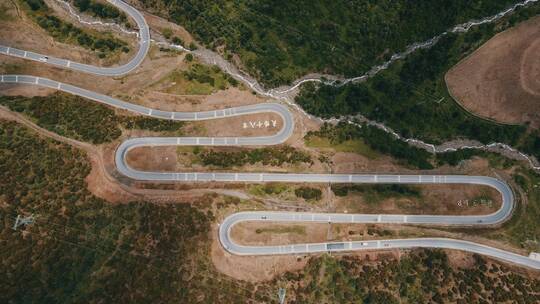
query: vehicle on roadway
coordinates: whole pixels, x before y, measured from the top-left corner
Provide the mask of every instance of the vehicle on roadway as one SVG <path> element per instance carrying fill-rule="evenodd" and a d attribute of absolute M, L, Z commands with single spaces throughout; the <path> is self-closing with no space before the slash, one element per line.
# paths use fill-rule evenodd
<path fill-rule="evenodd" d="M 117 150 L 115 160 L 119 173 L 136 180 L 169 181 L 187 180 L 194 176 L 196 181 L 220 180 L 224 181 L 245 182 L 261 181 L 266 182 L 290 182 L 341 183 L 353 181 L 359 183 L 383 183 L 376 176 L 357 174 L 353 175 L 339 174 L 304 174 L 256 173 L 246 173 L 241 176 L 224 173 L 190 173 L 148 172 L 133 170 L 126 165 L 125 156 L 131 148 L 147 145 L 179 145 L 188 143 L 192 145 L 273 145 L 281 143 L 288 139 L 294 129 L 294 120 L 288 109 L 280 104 L 265 103 L 227 109 L 227 116 L 243 115 L 266 112 L 273 112 L 281 116 L 284 121 L 282 129 L 275 136 L 220 138 L 150 137 L 125 140 Z M 425 175 L 411 175 L 407 177 L 412 183 L 479 184 L 490 186 L 498 190 L 503 196 L 503 205 L 498 211 L 484 216 L 485 220 L 477 220 L 473 217 L 463 216 L 422 215 L 408 216 L 407 224 L 416 218 L 415 224 L 479 225 L 499 224 L 508 218 L 514 205 L 512 190 L 502 181 L 488 177 L 460 176 L 444 176 L 443 182 L 434 175 L 432 180 Z M 132 104 L 87 90 L 48 79 L 25 75 L 2 75 L 1 83 L 18 83 L 40 85 L 91 99 L 95 101 L 161 119 L 191 121 L 224 118 L 226 112 L 212 111 L 187 113 L 183 112 L 169 112 L 156 110 Z M 540 262 L 520 255 L 470 242 L 448 239 L 419 238 L 412 240 L 385 240 L 383 247 L 400 248 L 424 247 L 457 249 L 483 254 L 540 270 Z M 140 46 L 136 55 L 125 65 L 108 68 L 99 67 L 83 64 L 67 65 L 71 69 L 87 73 L 108 76 L 116 76 L 123 75 L 133 70 L 143 61 L 150 46 L 150 37 L 149 30 L 143 15 L 135 9 L 122 1 L 116 1 L 111 3 L 130 15 L 138 25 Z M 250 246 L 237 246 L 228 237 L 229 228 L 236 222 L 232 221 L 226 225 L 220 226 L 219 234 L 221 245 L 230 253 L 242 255 L 265 255 L 281 254 L 277 247 L 267 246 L 256 247 Z M 402 183 L 404 175 L 386 175 L 384 183 Z M 340 244 L 327 244 L 327 248 L 341 251 L 349 249 Z M 289 213 L 279 213 L 285 221 L 300 221 Z M 314 247 L 306 247 L 306 253 L 322 250 L 323 246 Z M 329 223 L 333 222 L 340 223 L 341 214 L 334 219 L 329 219 Z M 236 221 L 242 221 L 241 215 L 247 213 L 235 213 Z M 20 53 L 12 54 L 7 47 L 7 56 L 20 56 Z M 42 56 L 38 60 L 44 62 L 48 61 L 48 56 Z M 278 219 L 278 215 L 273 215 L 272 220 Z M 287 251 L 282 254 L 291 254 Z"/>

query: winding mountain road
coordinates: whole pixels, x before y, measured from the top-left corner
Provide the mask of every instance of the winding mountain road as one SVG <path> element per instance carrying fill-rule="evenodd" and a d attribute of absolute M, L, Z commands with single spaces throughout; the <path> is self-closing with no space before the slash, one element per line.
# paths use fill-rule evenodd
<path fill-rule="evenodd" d="M 21 58 L 45 63 L 59 67 L 102 76 L 119 76 L 127 74 L 139 66 L 145 58 L 150 46 L 150 30 L 143 15 L 136 9 L 126 3 L 119 0 L 106 0 L 124 12 L 134 20 L 139 30 L 138 37 L 139 43 L 139 47 L 136 54 L 130 61 L 123 65 L 112 67 L 101 67 L 75 62 L 70 60 L 52 57 L 34 52 L 19 49 L 8 46 L 0 45 L 0 54 L 3 54 Z"/>
<path fill-rule="evenodd" d="M 283 119 L 283 126 L 275 135 L 258 137 L 152 137 L 134 138 L 124 141 L 116 150 L 115 160 L 118 171 L 132 179 L 152 181 L 193 181 L 329 183 L 398 184 L 469 184 L 490 186 L 499 191 L 502 196 L 501 208 L 492 214 L 471 216 L 432 215 L 368 214 L 341 214 L 278 212 L 265 211 L 236 213 L 229 216 L 221 223 L 219 230 L 219 239 L 223 247 L 232 254 L 247 255 L 299 254 L 310 253 L 359 250 L 426 247 L 463 250 L 493 257 L 508 262 L 540 270 L 540 260 L 535 259 L 480 244 L 455 239 L 433 238 L 299 244 L 276 246 L 244 246 L 236 244 L 230 237 L 231 228 L 237 223 L 246 221 L 287 222 L 356 223 L 387 223 L 441 225 L 482 226 L 500 224 L 511 216 L 514 205 L 514 198 L 511 188 L 504 182 L 494 178 L 482 176 L 447 175 L 374 175 L 352 174 L 294 174 L 272 173 L 213 173 L 151 172 L 135 170 L 126 164 L 126 155 L 131 149 L 143 146 L 185 145 L 234 146 L 274 145 L 284 142 L 294 131 L 294 118 L 286 107 L 280 104 L 268 103 L 201 112 L 168 112 L 129 103 L 101 94 L 46 78 L 24 75 L 1 75 L 0 83 L 35 85 L 51 88 L 90 99 L 110 106 L 161 119 L 188 121 L 218 119 L 235 116 L 266 112 L 277 113 Z M 126 74 L 138 67 L 147 54 L 150 44 L 149 28 L 141 13 L 134 8 L 119 0 L 107 0 L 135 20 L 139 29 L 139 48 L 135 56 L 125 65 L 114 67 L 98 67 L 79 63 L 0 45 L 0 54 L 38 61 L 60 67 L 103 76 L 117 76 Z"/>

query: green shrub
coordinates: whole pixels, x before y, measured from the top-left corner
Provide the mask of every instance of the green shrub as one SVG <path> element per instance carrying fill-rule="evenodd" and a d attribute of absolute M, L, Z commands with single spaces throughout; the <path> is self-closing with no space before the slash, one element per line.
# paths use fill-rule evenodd
<path fill-rule="evenodd" d="M 321 190 L 317 188 L 307 187 L 302 187 L 295 189 L 294 194 L 298 197 L 302 198 L 306 200 L 320 200 L 322 197 L 322 192 Z"/>
<path fill-rule="evenodd" d="M 248 150 L 230 152 L 226 152 L 210 150 L 205 150 L 199 153 L 198 157 L 203 165 L 208 166 L 214 166 L 222 168 L 228 168 L 242 166 L 248 164 L 255 164 L 259 163 L 263 165 L 276 166 L 281 166 L 284 164 L 294 164 L 305 163 L 312 164 L 311 156 L 305 152 L 297 150 L 291 146 L 283 145 L 284 146 L 271 147 Z"/>
<path fill-rule="evenodd" d="M 120 126 L 130 129 L 140 129 L 154 131 L 171 131 L 179 132 L 185 123 L 138 116 L 118 116 L 110 107 L 76 96 L 59 93 L 42 97 L 0 96 L 0 104 L 7 106 L 14 111 L 23 113 L 33 119 L 40 126 L 57 134 L 79 140 L 99 144 L 117 139 L 121 134 Z"/>

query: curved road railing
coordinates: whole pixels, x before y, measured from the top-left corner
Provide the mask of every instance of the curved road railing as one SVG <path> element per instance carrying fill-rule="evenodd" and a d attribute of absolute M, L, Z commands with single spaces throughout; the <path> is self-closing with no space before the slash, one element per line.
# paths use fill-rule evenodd
<path fill-rule="evenodd" d="M 244 246 L 234 243 L 230 235 L 232 227 L 241 221 L 295 222 L 372 223 L 430 224 L 435 225 L 465 225 L 470 226 L 499 224 L 509 218 L 514 206 L 513 193 L 506 183 L 491 177 L 455 175 L 373 175 L 351 174 L 303 174 L 265 173 L 151 172 L 135 170 L 127 165 L 126 156 L 131 149 L 142 146 L 181 145 L 212 145 L 216 146 L 271 145 L 282 143 L 292 134 L 294 127 L 294 120 L 287 108 L 280 104 L 268 103 L 202 112 L 168 112 L 133 104 L 74 86 L 45 78 L 25 75 L 1 75 L 0 83 L 16 83 L 43 86 L 87 98 L 114 107 L 157 118 L 186 121 L 218 119 L 227 117 L 267 112 L 277 113 L 283 119 L 283 126 L 275 135 L 258 137 L 148 137 L 127 139 L 116 150 L 115 160 L 118 171 L 132 179 L 158 181 L 210 181 L 233 182 L 281 182 L 395 184 L 472 184 L 489 186 L 496 189 L 502 196 L 502 203 L 500 208 L 492 214 L 469 216 L 434 215 L 364 214 L 336 214 L 277 212 L 243 212 L 232 214 L 224 220 L 219 229 L 219 239 L 223 247 L 232 254 L 246 255 L 296 254 L 323 252 L 378 249 L 428 247 L 454 249 L 468 251 L 486 255 L 509 262 L 533 268 L 540 269 L 540 261 L 488 246 L 460 240 L 440 238 L 425 238 L 393 240 L 317 243 L 271 246 Z M 123 66 L 102 68 L 50 57 L 36 53 L 0 45 L 0 54 L 9 55 L 42 62 L 87 73 L 108 76 L 123 75 L 136 68 L 143 60 L 149 48 L 150 40 L 149 29 L 141 13 L 120 0 L 108 1 L 132 17 L 139 27 L 140 48 L 134 58 Z"/>
<path fill-rule="evenodd" d="M 82 72 L 104 76 L 118 76 L 126 74 L 138 67 L 145 58 L 150 46 L 150 33 L 149 28 L 143 15 L 136 9 L 126 3 L 119 0 L 106 0 L 110 3 L 130 16 L 136 23 L 139 30 L 138 36 L 139 40 L 139 47 L 134 57 L 127 63 L 123 65 L 114 67 L 99 67 L 76 62 L 70 60 L 52 57 L 34 52 L 22 50 L 8 46 L 0 45 L 0 54 L 22 58 L 50 64 L 58 67 L 70 69 Z"/>

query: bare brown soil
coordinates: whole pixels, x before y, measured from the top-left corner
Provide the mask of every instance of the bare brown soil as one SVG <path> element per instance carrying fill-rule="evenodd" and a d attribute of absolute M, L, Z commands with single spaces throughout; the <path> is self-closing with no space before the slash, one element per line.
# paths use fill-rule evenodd
<path fill-rule="evenodd" d="M 211 167 L 205 166 L 197 162 L 197 157 L 193 151 L 193 147 L 169 147 L 157 146 L 155 147 L 141 147 L 130 150 L 127 156 L 127 161 L 128 165 L 135 169 L 142 170 L 155 170 L 172 172 L 176 171 L 181 172 L 188 172 L 195 171 L 199 172 L 212 171 L 220 171 L 251 172 L 255 171 L 260 172 L 325 172 L 319 162 L 312 165 L 308 163 L 288 164 L 284 164 L 281 166 L 275 166 L 259 164 L 247 164 L 240 167 L 228 168 Z M 237 152 L 239 148 L 231 147 L 215 147 L 211 150 L 222 152 Z"/>
<path fill-rule="evenodd" d="M 205 131 L 202 135 L 206 136 L 229 137 L 240 137 L 263 136 L 275 135 L 283 126 L 283 120 L 279 115 L 272 113 L 258 113 L 260 114 L 255 114 L 232 117 L 224 119 L 218 119 L 199 122 L 200 128 Z M 189 134 L 193 136 L 198 134 Z M 268 125 L 264 124 L 268 121 Z"/>
<path fill-rule="evenodd" d="M 20 6 L 17 1 L 6 1 L 4 14 L 9 17 L 2 21 L 2 26 L 0 29 L 0 43 L 22 49 L 50 55 L 56 57 L 64 58 L 79 62 L 97 65 L 110 66 L 115 64 L 127 62 L 134 54 L 138 46 L 134 35 L 128 35 L 110 32 L 117 38 L 127 42 L 130 48 L 130 52 L 126 53 L 119 53 L 112 57 L 101 59 L 98 58 L 98 53 L 88 50 L 76 45 L 63 43 L 56 41 L 44 30 L 31 19 Z M 55 0 L 46 2 L 54 9 L 56 15 L 62 19 L 70 22 L 78 27 L 90 29 L 90 31 L 98 31 L 103 29 L 96 28 L 81 25 L 62 10 L 57 8 L 58 4 Z M 33 62 L 37 66 L 44 66 L 44 64 Z"/>
<path fill-rule="evenodd" d="M 179 52 L 161 52 L 157 46 L 153 45 L 143 63 L 134 71 L 128 75 L 114 78 L 107 78 L 54 67 L 40 63 L 7 56 L 3 56 L 0 65 L 0 73 L 9 74 L 13 73 L 33 75 L 52 79 L 68 83 L 128 101 L 164 110 L 187 111 L 196 111 L 218 109 L 241 105 L 265 102 L 265 99 L 255 95 L 248 91 L 237 88 L 233 88 L 206 96 L 192 96 L 165 94 L 149 89 L 151 84 L 161 79 L 173 71 L 186 68 L 184 57 L 185 53 Z M 51 55 L 57 57 L 98 65 L 107 65 L 103 60 L 99 61 L 95 54 L 79 47 L 56 42 L 22 12 L 18 15 L 16 7 L 11 2 L 4 4 L 6 8 L 4 14 L 10 17 L 3 21 L 3 26 L 0 30 L 0 43 Z M 180 27 L 157 17 L 146 14 L 150 25 L 157 24 L 159 28 L 171 28 L 176 35 L 188 42 L 192 41 L 188 34 Z M 128 54 L 123 54 L 121 58 L 111 58 L 109 61 L 124 62 L 131 58 L 138 46 L 133 35 L 121 34 L 121 38 L 130 42 L 132 52 Z M 62 18 L 70 18 L 60 9 L 58 14 L 63 14 Z M 89 26 L 73 22 L 78 26 L 85 28 Z M 32 90 L 25 95 L 32 96 Z"/>
<path fill-rule="evenodd" d="M 361 194 L 350 193 L 344 197 L 335 197 L 336 212 L 365 213 L 380 213 L 389 214 L 393 213 L 404 214 L 412 214 L 471 215 L 488 214 L 496 211 L 500 207 L 501 201 L 501 195 L 495 190 L 486 186 L 466 185 L 422 185 L 416 186 L 421 192 L 421 198 L 414 197 L 388 198 L 381 201 L 371 202 Z"/>
<path fill-rule="evenodd" d="M 237 106 L 261 103 L 267 100 L 246 90 L 232 87 L 215 93 L 210 95 L 180 95 L 165 93 L 150 89 L 145 89 L 138 92 L 138 95 L 134 99 L 138 104 L 169 111 L 193 111 L 218 110 L 230 107 Z M 183 61 L 177 65 L 185 68 Z"/>
<path fill-rule="evenodd" d="M 446 76 L 446 82 L 451 93 L 466 109 L 477 115 L 505 123 L 522 123 L 530 121 L 533 127 L 540 127 L 540 65 L 540 17 L 535 17 L 495 36 L 472 54 L 463 60 L 449 71 Z"/>
<path fill-rule="evenodd" d="M 96 146 L 61 136 L 57 134 L 44 129 L 38 126 L 19 113 L 12 112 L 1 106 L 0 107 L 0 118 L 17 122 L 34 131 L 39 135 L 65 143 L 85 151 L 92 168 L 90 173 L 86 178 L 87 186 L 90 192 L 99 197 L 113 203 L 124 203 L 136 200 L 145 200 L 155 202 L 193 202 L 210 193 L 217 192 L 221 192 L 225 195 L 242 197 L 242 195 L 233 191 L 220 190 L 227 187 L 222 184 L 213 185 L 219 189 L 213 190 L 209 185 L 199 184 L 183 184 L 180 192 L 175 189 L 146 189 L 140 185 L 124 177 L 119 175 L 115 168 L 114 161 L 114 150 L 116 149 L 117 143 Z"/>
<path fill-rule="evenodd" d="M 344 224 L 310 224 L 302 225 L 291 223 L 271 223 L 263 224 L 255 222 L 245 222 L 234 226 L 231 232 L 234 240 L 240 244 L 249 245 L 280 245 L 298 243 L 308 243 L 334 241 L 352 241 L 432 236 L 433 237 L 447 237 L 467 240 L 477 242 L 522 254 L 527 254 L 523 250 L 519 251 L 502 243 L 477 237 L 473 237 L 466 233 L 452 233 L 434 229 L 425 229 L 412 226 L 394 225 L 387 225 L 383 227 L 372 225 L 356 224 L 352 225 Z M 288 271 L 295 271 L 304 267 L 308 259 L 319 254 L 305 255 L 270 256 L 250 257 L 236 256 L 225 252 L 217 240 L 217 226 L 212 232 L 214 236 L 211 249 L 211 258 L 217 270 L 234 278 L 254 282 L 267 281 Z M 375 250 L 338 253 L 332 254 L 338 256 L 351 255 L 359 257 L 369 263 L 389 259 L 399 259 L 410 250 L 396 250 Z M 471 253 L 453 250 L 443 250 L 448 254 L 450 266 L 466 268 L 471 266 L 475 263 Z M 278 234 L 269 232 L 257 233 L 256 229 L 280 229 L 300 226 L 305 228 L 305 234 L 283 233 Z M 537 275 L 537 272 L 504 263 L 510 270 L 529 275 Z"/>
<path fill-rule="evenodd" d="M 372 159 L 356 153 L 344 152 L 338 152 L 336 153 L 331 153 L 331 158 L 330 158 L 335 173 L 358 173 L 360 172 L 365 173 L 369 172 L 373 173 L 382 172 L 388 173 L 397 172 L 403 173 L 416 171 L 407 169 L 397 164 L 391 157 L 385 156 L 379 157 L 376 159 Z"/>
<path fill-rule="evenodd" d="M 148 13 L 140 10 L 143 14 L 147 23 L 149 26 L 151 31 L 156 32 L 160 34 L 166 29 L 170 29 L 172 32 L 172 37 L 176 36 L 180 38 L 184 42 L 185 46 L 189 46 L 190 43 L 194 42 L 194 40 L 188 31 L 187 31 L 181 26 L 177 24 L 168 21 L 162 18 Z"/>
<path fill-rule="evenodd" d="M 274 277 L 287 271 L 293 271 L 302 269 L 308 261 L 307 257 L 298 257 L 290 255 L 278 256 L 241 256 L 233 255 L 225 251 L 217 239 L 217 227 L 211 230 L 216 237 L 212 238 L 211 250 L 210 255 L 213 263 L 217 270 L 236 279 L 253 282 L 257 282 L 270 280 Z"/>

